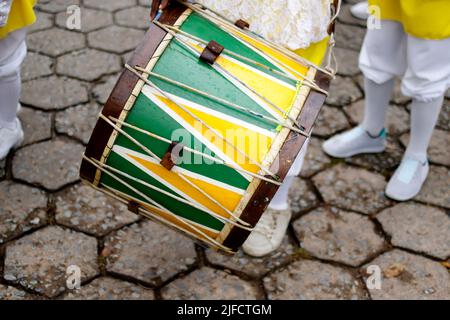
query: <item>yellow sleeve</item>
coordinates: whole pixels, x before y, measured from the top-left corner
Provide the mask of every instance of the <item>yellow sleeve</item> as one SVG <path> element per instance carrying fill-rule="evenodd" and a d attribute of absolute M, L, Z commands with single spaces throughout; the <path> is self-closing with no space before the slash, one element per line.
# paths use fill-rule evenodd
<path fill-rule="evenodd" d="M 9 15 L 7 24 L 4 27 L 0 28 L 0 39 L 5 38 L 8 34 L 12 32 L 28 26 L 32 24 L 36 21 L 36 16 L 33 8 L 37 0 L 13 0 L 11 10 Z"/>

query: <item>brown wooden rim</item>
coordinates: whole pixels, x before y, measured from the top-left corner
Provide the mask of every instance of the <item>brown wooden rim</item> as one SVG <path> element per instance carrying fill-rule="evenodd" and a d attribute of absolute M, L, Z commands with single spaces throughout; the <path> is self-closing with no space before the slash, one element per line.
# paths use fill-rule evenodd
<path fill-rule="evenodd" d="M 254 227 L 259 220 L 280 187 L 268 182 L 262 181 L 257 188 L 241 215 L 240 218 Z M 283 145 L 269 170 L 277 173 L 281 180 L 284 180 L 296 157 L 301 150 L 307 138 L 293 131 L 291 131 Z M 315 122 L 326 99 L 326 94 L 311 90 L 308 95 L 301 112 L 297 120 L 300 125 L 304 127 L 306 132 L 311 132 Z M 250 232 L 241 228 L 233 227 L 223 244 L 227 247 L 235 251 L 243 244 L 250 234 Z M 318 70 L 315 77 L 316 84 L 322 89 L 328 91 L 331 80 L 330 76 Z M 276 164 L 280 164 L 278 168 Z"/>

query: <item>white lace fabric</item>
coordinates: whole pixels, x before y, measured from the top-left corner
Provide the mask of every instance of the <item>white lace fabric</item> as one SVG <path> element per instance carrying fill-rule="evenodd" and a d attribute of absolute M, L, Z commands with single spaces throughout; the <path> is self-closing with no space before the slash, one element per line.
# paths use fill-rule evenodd
<path fill-rule="evenodd" d="M 330 19 L 330 0 L 197 0 L 195 1 L 201 3 L 231 20 L 235 20 L 242 19 L 248 22 L 251 30 L 265 38 L 292 50 L 309 47 L 313 43 L 323 40 L 327 35 L 327 30 Z"/>
<path fill-rule="evenodd" d="M 0 27 L 4 27 L 7 23 L 9 14 L 11 9 L 12 1 L 13 0 L 0 0 Z"/>

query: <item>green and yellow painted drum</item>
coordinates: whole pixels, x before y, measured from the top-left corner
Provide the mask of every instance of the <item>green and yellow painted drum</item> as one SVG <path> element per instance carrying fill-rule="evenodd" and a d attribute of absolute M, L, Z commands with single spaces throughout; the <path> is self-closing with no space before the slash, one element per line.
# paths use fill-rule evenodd
<path fill-rule="evenodd" d="M 319 111 L 325 100 L 331 74 L 300 57 L 237 27 L 204 8 L 177 4 L 164 13 L 150 29 L 120 78 L 101 114 L 84 156 L 81 168 L 81 178 L 101 191 L 127 204 L 131 210 L 181 231 L 211 247 L 233 253 L 243 244 L 278 189 L 311 130 Z M 308 52 L 310 60 L 321 62 L 328 48 L 322 44 Z"/>

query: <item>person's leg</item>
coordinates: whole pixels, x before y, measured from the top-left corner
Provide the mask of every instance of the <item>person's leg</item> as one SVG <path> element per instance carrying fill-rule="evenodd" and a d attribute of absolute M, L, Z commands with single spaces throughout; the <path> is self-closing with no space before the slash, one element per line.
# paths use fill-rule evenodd
<path fill-rule="evenodd" d="M 0 127 L 5 128 L 14 128 L 16 124 L 16 119 L 17 107 L 20 96 L 21 86 L 21 80 L 19 71 L 18 71 L 8 77 L 0 78 Z"/>
<path fill-rule="evenodd" d="M 0 40 L 0 130 L 0 159 L 3 159 L 9 153 L 10 149 L 19 145 L 23 138 L 23 132 L 19 121 L 16 116 L 18 108 L 21 87 L 20 70 L 20 66 L 26 54 L 26 46 L 25 42 L 26 30 L 23 29 L 10 34 L 7 38 Z"/>
<path fill-rule="evenodd" d="M 450 49 L 450 40 L 433 41 L 419 39 L 408 36 L 408 68 L 402 83 L 402 90 L 404 94 L 413 98 L 411 106 L 411 129 L 410 140 L 402 162 L 387 185 L 386 192 L 387 196 L 400 201 L 408 200 L 416 196 L 420 191 L 427 177 L 429 169 L 427 157 L 428 147 L 443 104 L 445 93 L 450 84 L 450 65 L 448 61 L 448 53 Z"/>
<path fill-rule="evenodd" d="M 395 79 L 393 78 L 382 83 L 377 83 L 366 77 L 364 78 L 365 92 L 365 102 L 364 117 L 361 124 L 362 128 L 366 130 L 369 135 L 373 137 L 378 137 L 384 128 L 386 114 L 395 83 Z"/>
<path fill-rule="evenodd" d="M 281 244 L 292 216 L 289 203 L 289 191 L 296 178 L 300 173 L 304 160 L 309 142 L 309 140 L 305 142 L 302 149 L 294 161 L 282 185 L 278 190 L 271 202 L 252 233 L 244 244 L 243 247 L 244 252 L 252 256 L 259 257 L 269 254 L 277 249 Z"/>
<path fill-rule="evenodd" d="M 364 42 L 360 56 L 359 64 L 364 76 L 365 88 L 365 106 L 364 119 L 358 127 L 335 136 L 325 142 L 323 148 L 328 155 L 339 158 L 349 157 L 363 153 L 376 153 L 383 152 L 385 148 L 385 134 L 384 127 L 385 117 L 394 86 L 394 78 L 399 75 L 403 75 L 406 68 L 406 37 L 401 24 L 390 21 L 381 21 L 381 29 L 374 29 L 368 30 Z"/>
<path fill-rule="evenodd" d="M 410 140 L 405 155 L 417 159 L 422 162 L 427 162 L 427 152 L 433 132 L 443 105 L 444 96 L 442 96 L 425 102 L 414 99 L 411 105 L 411 129 Z"/>

